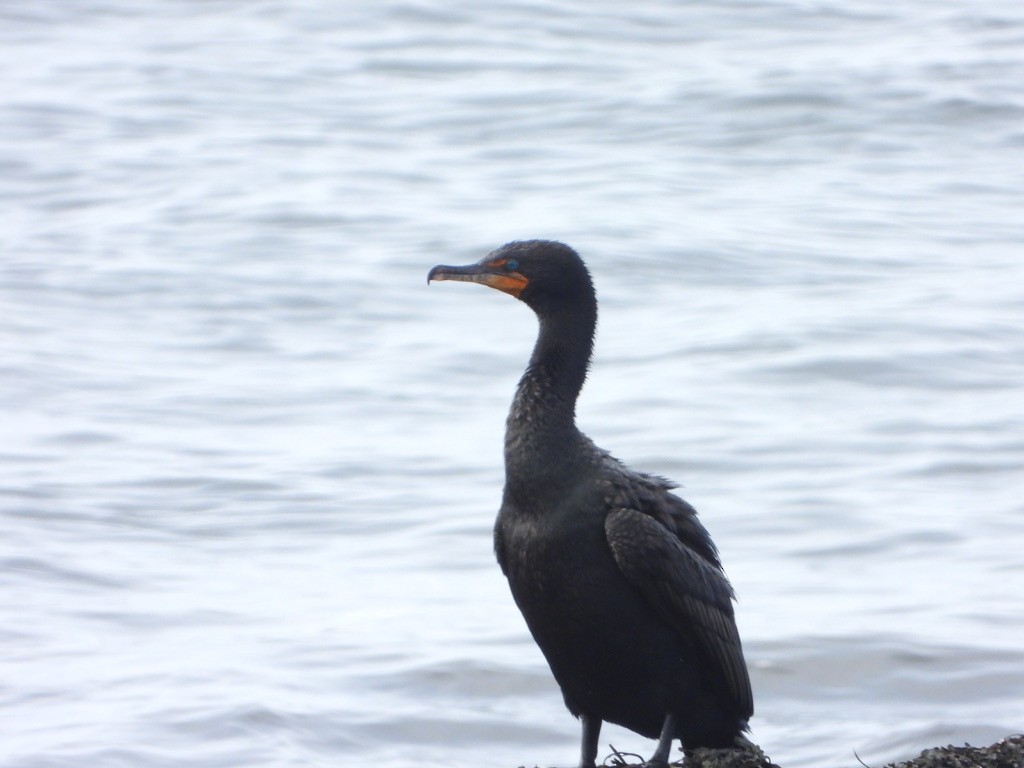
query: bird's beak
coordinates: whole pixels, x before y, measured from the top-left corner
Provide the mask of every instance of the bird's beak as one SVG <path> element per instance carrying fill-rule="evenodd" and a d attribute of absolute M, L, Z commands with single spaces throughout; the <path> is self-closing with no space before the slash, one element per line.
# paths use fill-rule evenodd
<path fill-rule="evenodd" d="M 479 283 L 506 293 L 518 298 L 528 283 L 528 279 L 520 273 L 506 269 L 504 259 L 486 260 L 468 266 L 457 266 L 439 265 L 432 268 L 428 274 L 427 282 L 448 280 Z"/>

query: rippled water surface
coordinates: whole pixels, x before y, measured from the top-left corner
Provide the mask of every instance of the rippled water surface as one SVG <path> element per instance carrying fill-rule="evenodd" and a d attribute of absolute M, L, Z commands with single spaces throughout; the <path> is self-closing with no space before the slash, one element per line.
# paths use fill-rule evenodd
<path fill-rule="evenodd" d="M 575 764 L 578 732 L 494 565 L 489 534 L 500 496 L 503 416 L 536 330 L 531 312 L 504 296 L 471 286 L 423 284 L 431 264 L 471 261 L 510 238 L 562 238 L 583 252 L 594 272 L 603 311 L 593 370 L 578 413 L 584 430 L 631 465 L 677 479 L 715 537 L 740 600 L 737 613 L 756 692 L 753 738 L 785 767 L 876 765 L 942 742 L 987 742 L 1024 728 L 1024 5 L 1012 0 L 985 2 L 523 2 L 86 1 L 9 4 L 0 9 L 0 400 L 0 764 L 3 768 L 107 766 L 499 766 Z M 650 754 L 651 742 L 607 727 L 601 745 Z"/>

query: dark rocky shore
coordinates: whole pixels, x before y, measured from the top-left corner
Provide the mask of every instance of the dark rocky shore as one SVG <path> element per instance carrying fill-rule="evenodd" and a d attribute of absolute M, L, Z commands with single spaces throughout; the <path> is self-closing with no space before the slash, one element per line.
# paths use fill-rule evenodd
<path fill-rule="evenodd" d="M 956 746 L 937 747 L 923 751 L 918 757 L 906 762 L 889 764 L 883 768 L 1024 768 L 1024 735 L 1016 735 L 1002 740 L 988 747 Z"/>
<path fill-rule="evenodd" d="M 882 766 L 866 766 L 866 768 L 1024 768 L 1024 735 L 1014 735 L 987 747 L 975 747 L 970 745 L 937 747 L 925 750 L 917 757 L 906 762 L 892 763 Z M 724 749 L 720 750 L 702 749 L 687 753 L 685 761 L 681 760 L 671 765 L 689 768 L 779 768 L 755 744 L 745 749 Z M 603 763 L 608 768 L 640 768 L 641 762 L 632 754 L 613 755 Z"/>

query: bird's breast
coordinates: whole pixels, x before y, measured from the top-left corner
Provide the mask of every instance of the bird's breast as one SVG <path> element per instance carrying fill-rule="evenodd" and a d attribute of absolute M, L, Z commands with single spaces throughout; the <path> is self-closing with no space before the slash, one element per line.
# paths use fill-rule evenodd
<path fill-rule="evenodd" d="M 547 509 L 534 509 L 527 513 L 507 503 L 499 515 L 496 534 L 501 535 L 505 569 L 514 598 L 535 634 L 549 630 L 560 634 L 570 626 L 576 631 L 602 620 L 601 595 L 603 590 L 623 588 L 625 580 L 615 563 L 605 535 L 603 513 L 598 514 L 593 504 L 586 508 L 587 500 L 570 498 Z"/>

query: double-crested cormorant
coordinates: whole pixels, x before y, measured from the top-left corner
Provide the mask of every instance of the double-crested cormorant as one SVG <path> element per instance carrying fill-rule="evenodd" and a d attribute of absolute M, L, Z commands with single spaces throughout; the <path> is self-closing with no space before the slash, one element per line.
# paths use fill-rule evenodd
<path fill-rule="evenodd" d="M 666 766 L 673 739 L 680 739 L 684 749 L 734 746 L 753 712 L 752 693 L 732 607 L 733 594 L 710 536 L 688 503 L 669 491 L 676 485 L 661 478 L 632 471 L 588 439 L 575 425 L 575 404 L 589 368 L 597 315 L 596 296 L 588 270 L 575 250 L 559 242 L 535 240 L 508 243 L 471 266 L 434 266 L 427 279 L 478 282 L 514 296 L 532 308 L 539 319 L 540 333 L 508 415 L 505 443 L 506 482 L 494 534 L 496 555 L 516 602 L 562 690 L 567 709 L 582 721 L 581 768 L 594 768 L 601 722 L 610 721 L 659 741 L 649 766 Z"/>

